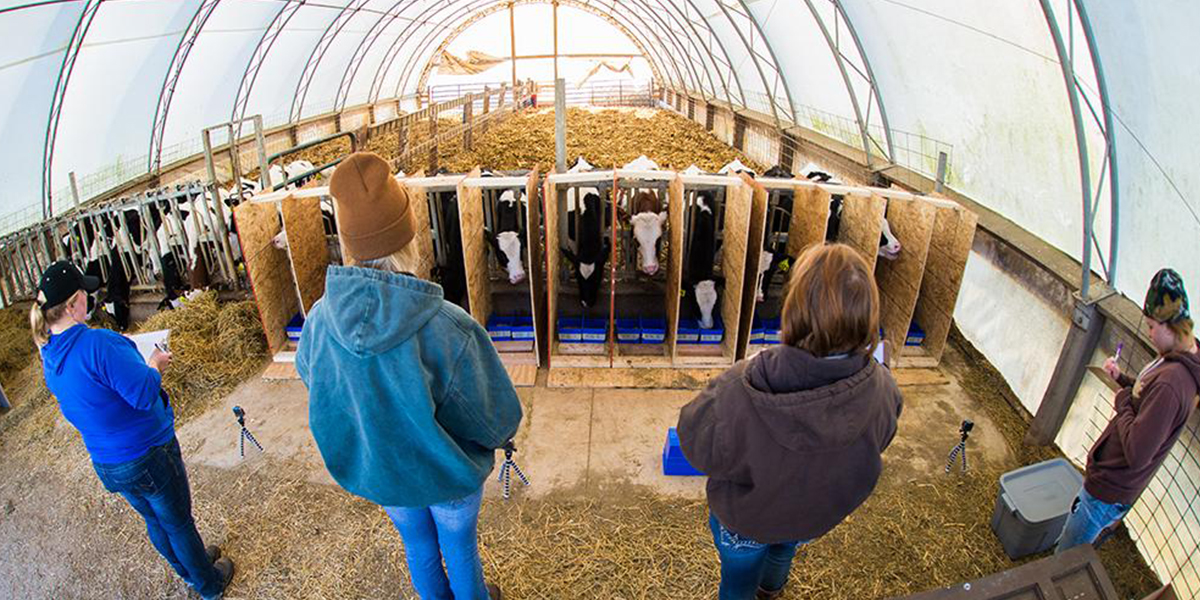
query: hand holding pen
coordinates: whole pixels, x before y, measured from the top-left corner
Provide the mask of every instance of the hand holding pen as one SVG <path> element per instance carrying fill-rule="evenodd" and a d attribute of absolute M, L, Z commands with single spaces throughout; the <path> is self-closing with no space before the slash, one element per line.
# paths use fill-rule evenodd
<path fill-rule="evenodd" d="M 156 343 L 154 352 L 152 352 L 147 362 L 148 366 L 162 373 L 170 365 L 173 355 L 170 353 L 165 345 Z"/>
<path fill-rule="evenodd" d="M 1123 342 L 1119 342 L 1117 346 L 1115 355 L 1107 359 L 1104 364 L 1103 369 L 1114 381 L 1119 381 L 1121 374 L 1121 370 L 1119 363 L 1123 347 Z"/>

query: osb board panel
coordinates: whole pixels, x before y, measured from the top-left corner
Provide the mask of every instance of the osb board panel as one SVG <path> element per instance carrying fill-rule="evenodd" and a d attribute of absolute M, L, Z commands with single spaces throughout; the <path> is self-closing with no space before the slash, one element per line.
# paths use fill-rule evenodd
<path fill-rule="evenodd" d="M 928 368 L 904 368 L 892 371 L 892 374 L 898 386 L 947 385 L 949 380 L 940 369 Z"/>
<path fill-rule="evenodd" d="M 537 372 L 537 366 L 529 364 L 525 365 L 507 365 L 506 363 L 505 368 L 513 385 L 517 387 L 531 387 L 536 384 Z"/>
<path fill-rule="evenodd" d="M 725 361 L 732 363 L 737 352 L 737 330 L 733 327 L 741 322 L 742 300 L 743 287 L 747 284 L 747 275 L 749 226 L 755 189 L 744 179 L 741 184 L 727 186 L 722 248 L 722 274 L 725 280 L 721 300 L 721 316 L 726 329 L 726 334 L 720 345 L 721 355 Z"/>
<path fill-rule="evenodd" d="M 849 245 L 859 251 L 867 262 L 869 269 L 874 270 L 878 252 L 881 224 L 886 208 L 886 200 L 879 195 L 873 194 L 868 197 L 847 194 L 843 200 L 838 241 Z"/>
<path fill-rule="evenodd" d="M 541 216 L 543 212 L 542 197 L 540 193 L 538 169 L 536 167 L 530 172 L 526 187 L 527 208 L 526 239 L 526 253 L 527 277 L 530 287 L 531 314 L 534 319 L 535 352 L 536 364 L 541 365 L 541 360 L 545 330 L 543 325 L 545 312 L 545 266 L 540 236 Z"/>
<path fill-rule="evenodd" d="M 413 211 L 414 221 L 417 225 L 414 240 L 408 245 L 415 251 L 409 258 L 413 274 L 422 279 L 432 281 L 432 272 L 435 262 L 433 248 L 432 229 L 426 192 L 424 187 L 420 186 L 404 184 Z M 419 172 L 414 177 L 421 176 Z"/>
<path fill-rule="evenodd" d="M 768 195 L 765 189 L 756 182 L 750 182 L 753 188 L 747 242 L 747 247 L 756 249 L 756 251 L 747 253 L 744 270 L 748 285 L 743 286 L 740 316 L 736 333 L 737 347 L 735 358 L 746 357 L 752 321 L 757 302 L 756 297 L 759 254 L 757 249 L 763 249 L 767 215 Z M 727 324 L 727 339 L 730 334 Z"/>
<path fill-rule="evenodd" d="M 670 368 L 672 365 L 672 360 L 670 356 L 664 354 L 643 356 L 637 356 L 621 355 L 618 351 L 618 355 L 613 358 L 613 368 L 633 368 L 637 369 L 656 368 Z"/>
<path fill-rule="evenodd" d="M 273 362 L 262 372 L 262 379 L 267 380 L 296 380 L 300 379 L 294 362 Z"/>
<path fill-rule="evenodd" d="M 830 209 L 831 194 L 823 189 L 818 187 L 797 186 L 795 190 L 792 215 L 788 233 L 787 255 L 791 257 L 798 257 L 801 252 L 810 245 L 820 243 L 825 240 Z"/>
<path fill-rule="evenodd" d="M 881 324 L 885 331 L 886 338 L 902 344 L 907 335 L 917 300 L 925 268 L 936 211 L 930 203 L 919 200 L 892 198 L 887 204 L 887 218 L 892 232 L 900 243 L 902 249 L 897 259 L 893 260 L 882 259 L 877 262 L 875 275 L 881 298 Z"/>
<path fill-rule="evenodd" d="M 296 292 L 300 303 L 302 313 L 306 316 L 314 303 L 323 296 L 325 289 L 325 279 L 329 255 L 323 221 L 318 198 L 297 198 L 289 196 L 281 201 L 280 208 L 288 240 L 288 254 L 295 279 Z"/>
<path fill-rule="evenodd" d="M 914 317 L 925 333 L 923 347 L 930 357 L 938 361 L 943 354 L 964 272 L 973 241 L 978 218 L 976 214 L 964 208 L 937 207 L 928 257 L 926 261 L 925 274 L 914 311 Z"/>
<path fill-rule="evenodd" d="M 713 379 L 723 372 L 723 368 L 626 368 L 598 369 L 559 367 L 554 367 L 549 370 L 547 381 L 547 387 L 586 388 L 617 388 L 702 389 Z"/>
<path fill-rule="evenodd" d="M 536 356 L 527 342 L 523 342 L 525 349 L 521 351 L 502 349 L 497 351 L 503 364 L 511 366 L 516 365 L 537 365 L 536 360 Z M 497 347 L 503 347 L 504 342 L 496 342 Z"/>
<path fill-rule="evenodd" d="M 274 203 L 258 203 L 244 202 L 234 209 L 235 223 L 241 244 L 245 263 L 270 350 L 273 355 L 285 348 L 287 339 L 284 328 L 298 310 L 299 306 L 287 252 L 276 248 L 271 241 L 281 230 L 278 206 Z"/>
<path fill-rule="evenodd" d="M 546 309 L 543 315 L 546 323 L 545 329 L 548 348 L 556 344 L 556 328 L 557 298 L 559 281 L 560 255 L 561 251 L 558 244 L 558 213 L 559 199 L 556 187 L 547 178 L 543 184 L 542 207 L 545 222 L 543 240 L 545 272 L 545 303 Z M 549 358 L 548 364 L 553 364 L 553 358 Z"/>
<path fill-rule="evenodd" d="M 677 177 L 670 182 L 668 190 L 668 233 L 670 237 L 668 255 L 668 273 L 666 290 L 667 296 L 667 329 L 665 342 L 667 347 L 668 364 L 675 352 L 681 297 L 684 233 L 684 195 L 682 180 Z"/>
<path fill-rule="evenodd" d="M 484 217 L 482 191 L 478 188 L 467 187 L 461 182 L 457 188 L 460 231 L 470 314 L 481 325 L 486 326 L 487 320 L 491 313 L 491 286 L 488 274 L 486 239 L 484 233 Z M 467 177 L 478 177 L 481 171 L 477 167 Z"/>

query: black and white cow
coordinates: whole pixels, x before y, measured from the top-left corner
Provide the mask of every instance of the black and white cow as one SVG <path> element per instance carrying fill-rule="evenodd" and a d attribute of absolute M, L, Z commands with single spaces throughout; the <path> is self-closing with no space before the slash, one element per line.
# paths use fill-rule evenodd
<path fill-rule="evenodd" d="M 686 258 L 686 272 L 684 278 L 684 284 L 688 310 L 696 315 L 702 329 L 711 329 L 714 325 L 713 313 L 717 305 L 719 278 L 713 275 L 717 249 L 715 204 L 711 195 L 706 192 L 699 192 L 696 197 L 691 220 L 691 239 Z"/>
<path fill-rule="evenodd" d="M 513 190 L 506 190 L 501 195 L 495 208 L 494 220 L 496 231 L 485 229 L 485 235 L 492 247 L 499 262 L 505 265 L 510 283 L 515 285 L 522 282 L 527 277 L 523 264 L 523 250 L 527 242 L 526 235 L 521 222 L 521 207 L 525 202 L 525 196 L 523 192 L 519 202 Z"/>
<path fill-rule="evenodd" d="M 745 173 L 752 177 L 756 177 L 757 173 L 752 169 L 740 161 L 740 159 L 735 159 L 722 167 L 717 173 L 721 175 L 735 175 L 739 173 Z"/>
<path fill-rule="evenodd" d="M 457 193 L 451 192 L 442 195 L 439 217 L 441 227 L 439 233 L 443 236 L 446 255 L 442 264 L 434 268 L 434 276 L 441 284 L 445 299 L 466 309 L 467 285 L 460 224 Z"/>
<path fill-rule="evenodd" d="M 579 216 L 580 222 L 576 238 L 577 254 L 565 247 L 560 248 L 572 265 L 578 286 L 581 303 L 584 309 L 588 309 L 596 305 L 604 275 L 604 270 L 611 251 L 611 244 L 603 234 L 603 213 L 600 196 L 595 193 L 588 193 L 584 195 Z"/>
<path fill-rule="evenodd" d="M 893 233 L 885 214 L 881 221 L 881 232 L 878 255 L 888 260 L 894 260 L 898 258 L 903 246 Z M 831 195 L 830 212 L 826 232 L 826 240 L 830 242 L 837 241 L 839 233 L 844 196 L 839 194 Z M 806 167 L 806 178 L 821 183 L 842 184 L 842 182 L 834 178 L 826 172 Z M 815 166 L 810 163 L 809 167 Z"/>
<path fill-rule="evenodd" d="M 794 202 L 794 193 L 790 190 L 783 190 L 776 195 L 777 200 L 772 211 L 768 214 L 763 247 L 760 251 L 758 267 L 758 284 L 756 298 L 758 302 L 764 301 L 769 294 L 772 282 L 781 265 L 786 261 L 790 262 L 794 257 L 788 256 L 783 234 L 787 233 L 790 228 Z M 771 178 L 790 179 L 795 176 L 780 164 L 764 172 L 764 177 Z"/>

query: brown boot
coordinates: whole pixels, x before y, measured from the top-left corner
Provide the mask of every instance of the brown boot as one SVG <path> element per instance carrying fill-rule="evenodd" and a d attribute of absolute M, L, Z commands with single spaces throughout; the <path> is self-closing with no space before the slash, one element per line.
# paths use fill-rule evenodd
<path fill-rule="evenodd" d="M 773 591 L 769 591 L 760 587 L 757 590 L 755 598 L 757 600 L 773 600 L 782 596 L 783 588 Z"/>
<path fill-rule="evenodd" d="M 502 600 L 502 594 L 499 587 L 497 585 L 490 583 L 485 583 L 490 599 L 491 600 Z"/>

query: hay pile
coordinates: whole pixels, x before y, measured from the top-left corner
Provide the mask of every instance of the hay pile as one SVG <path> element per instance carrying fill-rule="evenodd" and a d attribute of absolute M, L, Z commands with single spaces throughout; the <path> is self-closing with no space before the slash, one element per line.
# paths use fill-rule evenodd
<path fill-rule="evenodd" d="M 682 170 L 694 163 L 706 171 L 715 171 L 736 157 L 757 170 L 764 168 L 716 138 L 695 122 L 667 111 L 595 110 L 568 108 L 567 123 L 567 155 L 570 163 L 580 155 L 600 169 L 623 165 L 643 154 L 654 160 L 664 169 Z M 443 157 L 442 165 L 453 172 L 465 172 L 478 165 L 499 170 L 529 169 L 540 164 L 544 168 L 554 164 L 554 110 L 522 111 L 494 125 L 484 134 L 475 136 L 474 149 Z"/>
<path fill-rule="evenodd" d="M 260 371 L 267 356 L 267 348 L 255 304 L 251 301 L 219 303 L 215 292 L 209 291 L 201 294 L 178 309 L 159 313 L 142 324 L 140 331 L 172 330 L 169 343 L 174 358 L 164 377 L 163 386 L 170 396 L 178 419 L 185 419 L 200 413 L 212 401 L 222 397 L 243 381 Z"/>

